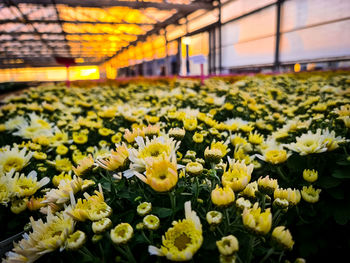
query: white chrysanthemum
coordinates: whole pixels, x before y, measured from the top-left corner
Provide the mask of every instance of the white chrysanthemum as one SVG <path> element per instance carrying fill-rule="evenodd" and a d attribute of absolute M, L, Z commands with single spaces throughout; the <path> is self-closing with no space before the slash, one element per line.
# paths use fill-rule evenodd
<path fill-rule="evenodd" d="M 14 194 L 13 189 L 14 183 L 14 179 L 12 178 L 14 171 L 13 169 L 12 171 L 4 175 L 1 175 L 0 178 L 0 204 L 7 206 L 7 203 L 10 202 L 10 201 Z"/>
<path fill-rule="evenodd" d="M 74 220 L 65 213 L 61 213 L 53 215 L 49 209 L 46 224 L 40 219 L 36 222 L 31 216 L 30 220 L 32 228 L 32 232 L 28 234 L 26 232 L 23 236 L 23 239 L 13 245 L 14 247 L 12 251 L 7 253 L 2 262 L 6 263 L 19 262 L 34 262 L 43 255 L 59 248 L 63 251 L 67 239 L 74 229 Z"/>
<path fill-rule="evenodd" d="M 130 166 L 130 170 L 126 171 L 125 176 L 128 177 L 132 176 L 134 171 L 139 172 L 144 172 L 146 169 L 146 160 L 150 158 L 160 160 L 165 158 L 169 158 L 169 160 L 176 160 L 176 151 L 179 147 L 180 142 L 176 142 L 171 138 L 165 136 L 155 137 L 151 140 L 147 137 L 145 142 L 143 137 L 137 136 L 135 140 L 138 146 L 138 149 L 133 148 L 129 150 L 129 158 L 131 162 Z"/>
<path fill-rule="evenodd" d="M 10 172 L 13 168 L 15 171 L 19 171 L 27 165 L 33 154 L 30 150 L 27 154 L 27 148 L 24 147 L 21 151 L 16 147 L 11 149 L 9 145 L 1 149 L 0 150 L 0 175 L 4 173 Z"/>
<path fill-rule="evenodd" d="M 91 180 L 84 180 L 81 178 L 74 175 L 73 179 L 71 180 L 61 180 L 59 184 L 57 189 L 52 189 L 48 192 L 46 193 L 45 197 L 45 201 L 42 202 L 45 203 L 54 203 L 59 204 L 66 203 L 70 198 L 70 192 L 76 193 L 81 190 L 86 188 L 88 188 L 86 187 L 95 183 Z"/>
<path fill-rule="evenodd" d="M 247 125 L 251 122 L 247 121 L 246 121 L 238 117 L 237 118 L 229 119 L 224 122 L 225 124 L 230 125 L 235 124 L 239 127 L 244 126 L 242 125 Z"/>
<path fill-rule="evenodd" d="M 325 142 L 327 147 L 328 151 L 332 151 L 338 148 L 339 146 L 339 144 L 344 143 L 350 141 L 340 136 L 336 137 L 336 135 L 334 131 L 329 132 L 328 128 L 324 129 L 326 130 L 322 130 L 323 142 Z"/>
<path fill-rule="evenodd" d="M 29 114 L 30 119 L 29 123 L 25 122 L 24 122 L 17 126 L 17 131 L 12 134 L 20 137 L 28 139 L 32 139 L 37 137 L 44 136 L 50 137 L 53 135 L 52 132 L 52 128 L 53 126 L 49 121 L 42 117 L 38 116 L 34 113 L 30 113 L 32 114 Z"/>
<path fill-rule="evenodd" d="M 23 174 L 16 173 L 14 177 L 14 183 L 13 187 L 14 193 L 17 197 L 27 197 L 32 195 L 39 189 L 50 182 L 50 179 L 47 177 L 42 178 L 39 182 L 37 176 L 37 171 L 32 171 L 26 176 Z"/>
<path fill-rule="evenodd" d="M 12 118 L 5 122 L 6 131 L 7 130 L 12 130 L 16 129 L 17 126 L 20 126 L 26 123 L 26 121 L 24 117 L 22 116 L 17 116 L 13 118 Z"/>
<path fill-rule="evenodd" d="M 255 156 L 262 160 L 273 164 L 277 164 L 285 162 L 289 157 L 291 154 L 291 152 L 287 151 L 284 149 L 282 144 L 280 144 L 273 139 L 272 138 L 268 138 L 262 145 L 260 145 L 259 149 L 262 154 L 256 154 Z"/>
<path fill-rule="evenodd" d="M 320 129 L 318 129 L 315 134 L 310 131 L 309 130 L 307 134 L 303 134 L 299 137 L 296 137 L 296 143 L 286 144 L 284 146 L 293 151 L 297 152 L 301 155 L 306 155 L 314 153 L 320 153 L 324 152 L 328 150 L 327 146 L 328 142 L 327 142 L 322 134 Z"/>

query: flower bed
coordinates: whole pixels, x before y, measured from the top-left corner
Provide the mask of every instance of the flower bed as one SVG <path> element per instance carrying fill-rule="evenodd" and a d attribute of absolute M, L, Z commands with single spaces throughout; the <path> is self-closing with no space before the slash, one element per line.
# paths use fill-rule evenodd
<path fill-rule="evenodd" d="M 14 245 L 13 249 L 3 257 L 3 262 L 70 262 L 73 257 L 76 262 L 162 262 L 168 260 L 202 262 L 270 262 L 336 259 L 345 253 L 348 242 L 350 211 L 350 196 L 347 190 L 350 185 L 349 129 L 350 125 L 350 77 L 348 73 L 323 72 L 310 74 L 264 76 L 208 79 L 202 87 L 198 81 L 182 79 L 142 80 L 118 83 L 113 82 L 89 84 L 82 82 L 79 87 L 45 86 L 26 90 L 21 95 L 7 97 L 1 107 L 0 194 L 0 240 L 4 240 L 24 230 L 25 234 Z"/>

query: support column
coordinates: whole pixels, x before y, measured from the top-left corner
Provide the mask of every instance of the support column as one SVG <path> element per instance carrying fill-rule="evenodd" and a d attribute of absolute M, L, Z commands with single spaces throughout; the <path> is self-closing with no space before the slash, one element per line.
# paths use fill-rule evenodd
<path fill-rule="evenodd" d="M 276 4 L 276 13 L 277 11 L 276 18 L 276 31 L 275 46 L 274 65 L 274 69 L 275 71 L 279 71 L 280 69 L 280 33 L 281 15 L 281 7 L 283 3 L 283 0 L 278 0 Z"/>
<path fill-rule="evenodd" d="M 166 28 L 164 28 L 165 45 L 166 56 L 165 61 L 165 75 L 168 76 L 170 75 L 170 67 L 169 58 L 168 43 L 169 43 L 168 40 L 167 35 Z"/>
<path fill-rule="evenodd" d="M 222 72 L 222 23 L 221 19 L 222 9 L 221 1 L 219 0 L 219 7 L 218 5 L 219 11 L 218 25 L 219 35 L 219 74 L 223 73 Z"/>

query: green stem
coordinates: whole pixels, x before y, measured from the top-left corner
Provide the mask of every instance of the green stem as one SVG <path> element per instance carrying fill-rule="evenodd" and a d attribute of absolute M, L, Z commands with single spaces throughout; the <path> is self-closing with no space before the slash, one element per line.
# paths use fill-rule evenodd
<path fill-rule="evenodd" d="M 127 255 L 128 253 L 128 258 L 129 262 L 136 263 L 137 263 L 137 262 L 132 253 L 128 244 L 126 244 L 125 246 L 126 250 Z"/>
<path fill-rule="evenodd" d="M 275 221 L 276 222 L 275 226 L 276 225 L 278 224 L 279 218 L 281 214 L 281 209 L 279 209 L 275 212 L 277 213 L 274 213 L 272 220 L 273 225 Z"/>
<path fill-rule="evenodd" d="M 101 242 L 99 242 L 99 247 L 102 257 L 102 262 L 106 261 L 104 259 L 104 251 L 102 247 Z"/>
<path fill-rule="evenodd" d="M 171 204 L 172 212 L 172 220 L 174 219 L 176 206 L 176 196 L 174 192 L 172 191 L 168 193 L 169 195 L 170 200 Z"/>
<path fill-rule="evenodd" d="M 199 194 L 199 186 L 198 177 L 196 177 L 195 180 L 196 186 L 195 201 L 197 202 Z"/>
<path fill-rule="evenodd" d="M 230 225 L 230 221 L 228 207 L 227 209 L 226 207 L 225 212 L 227 223 L 228 229 Z"/>
<path fill-rule="evenodd" d="M 128 258 L 128 256 L 126 252 L 120 247 L 119 246 L 115 246 L 119 253 L 120 252 L 124 257 Z"/>
<path fill-rule="evenodd" d="M 225 236 L 224 235 L 220 227 L 218 226 L 216 226 L 217 229 L 221 236 Z"/>
<path fill-rule="evenodd" d="M 282 167 L 277 166 L 277 168 L 276 169 L 279 175 L 284 181 L 288 182 L 289 181 L 282 171 L 281 168 Z"/>
<path fill-rule="evenodd" d="M 261 263 L 265 262 L 274 252 L 274 248 L 270 248 L 264 257 L 260 262 Z"/>
<path fill-rule="evenodd" d="M 248 242 L 247 258 L 247 261 L 245 262 L 249 263 L 251 262 L 253 255 L 253 249 L 254 241 L 255 237 L 254 236 L 250 236 Z"/>
<path fill-rule="evenodd" d="M 149 244 L 153 244 L 152 243 L 149 238 L 145 235 L 144 231 L 142 229 L 141 233 L 142 235 Z"/>
<path fill-rule="evenodd" d="M 262 211 L 265 211 L 266 195 L 266 194 L 262 194 Z"/>

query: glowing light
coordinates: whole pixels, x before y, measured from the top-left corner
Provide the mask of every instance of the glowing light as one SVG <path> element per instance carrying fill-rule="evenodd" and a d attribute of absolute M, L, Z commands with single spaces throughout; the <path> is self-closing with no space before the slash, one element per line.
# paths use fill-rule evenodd
<path fill-rule="evenodd" d="M 75 62 L 78 63 L 84 63 L 84 58 L 75 58 Z"/>
<path fill-rule="evenodd" d="M 27 68 L 5 69 L 0 69 L 0 82 L 14 82 L 37 81 L 65 81 L 67 76 L 66 69 L 65 67 L 51 67 L 49 68 Z M 79 80 L 90 80 L 99 79 L 100 77 L 98 66 L 73 66 L 69 68 L 70 81 Z"/>
<path fill-rule="evenodd" d="M 191 38 L 189 37 L 183 37 L 182 39 L 182 43 L 186 45 L 190 45 L 191 41 Z"/>
<path fill-rule="evenodd" d="M 300 72 L 301 70 L 301 65 L 298 63 L 297 62 L 294 66 L 294 72 Z"/>

